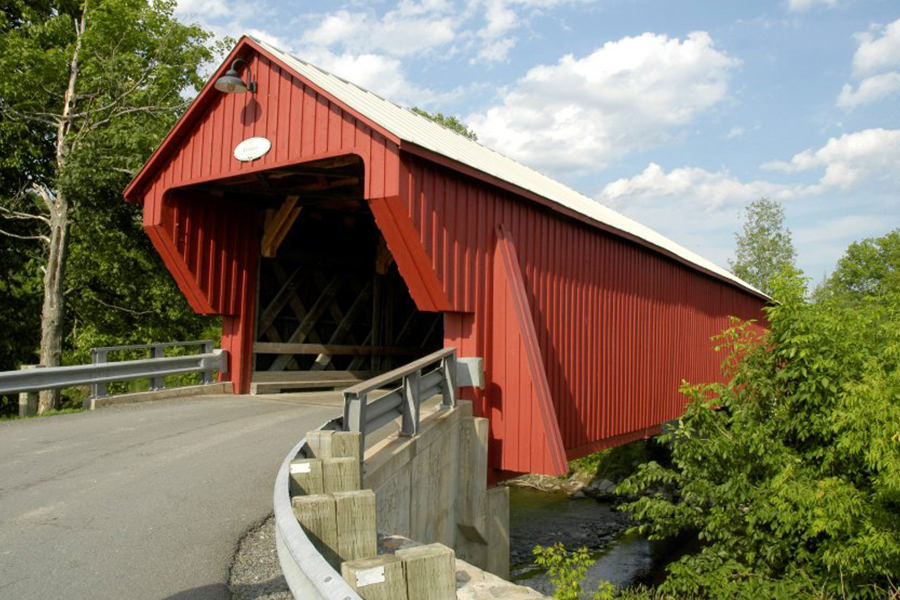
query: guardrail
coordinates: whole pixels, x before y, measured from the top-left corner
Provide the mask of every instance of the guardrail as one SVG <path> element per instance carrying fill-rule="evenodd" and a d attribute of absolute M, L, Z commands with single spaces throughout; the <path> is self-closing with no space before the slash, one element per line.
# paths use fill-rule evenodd
<path fill-rule="evenodd" d="M 162 357 L 82 365 L 51 367 L 38 367 L 25 370 L 0 372 L 0 394 L 6 394 L 54 389 L 84 385 L 96 386 L 112 382 L 146 378 L 151 379 L 160 379 L 164 376 L 198 372 L 206 373 L 225 370 L 227 358 L 225 350 L 212 350 L 201 354 L 171 357 Z M 198 344 L 194 343 L 168 344 L 170 345 Z M 146 345 L 149 347 L 166 345 Z"/>
<path fill-rule="evenodd" d="M 149 350 L 149 359 L 155 359 L 164 358 L 165 349 L 176 347 L 200 347 L 202 354 L 211 354 L 214 349 L 214 340 L 200 340 L 196 341 L 173 342 L 99 347 L 91 349 L 91 364 L 105 364 L 109 362 L 110 353 L 139 350 Z M 151 390 L 165 389 L 164 374 L 154 374 L 149 377 Z M 99 382 L 92 385 L 92 397 L 99 398 L 107 396 L 106 382 Z M 212 382 L 212 370 L 202 371 L 202 384 L 208 384 Z"/>
<path fill-rule="evenodd" d="M 435 352 L 404 366 L 355 385 L 344 390 L 344 415 L 323 424 L 318 430 L 352 431 L 360 433 L 360 444 L 364 454 L 366 435 L 401 417 L 401 435 L 416 435 L 419 429 L 421 403 L 438 394 L 443 394 L 442 406 L 455 407 L 458 394 L 458 378 L 466 385 L 474 385 L 482 377 L 480 359 L 458 359 L 456 348 L 446 348 Z M 322 599 L 363 600 L 316 549 L 295 516 L 290 497 L 290 467 L 295 458 L 313 458 L 305 437 L 286 456 L 277 474 L 274 489 L 274 514 L 276 530 L 276 547 L 283 574 L 295 598 L 315 600 Z M 378 390 L 384 393 L 370 401 L 369 396 Z"/>
<path fill-rule="evenodd" d="M 357 593 L 325 559 L 315 547 L 303 529 L 293 511 L 290 494 L 290 468 L 292 461 L 298 458 L 312 458 L 305 436 L 286 456 L 277 473 L 274 488 L 274 513 L 276 536 L 276 548 L 283 575 L 295 598 L 306 600 L 363 600 Z M 344 430 L 344 421 L 341 416 L 321 425 L 317 430 Z"/>
<path fill-rule="evenodd" d="M 401 418 L 400 435 L 413 436 L 418 433 L 421 403 L 441 393 L 443 407 L 455 407 L 458 394 L 457 373 L 457 354 L 455 348 L 445 348 L 398 368 L 343 390 L 344 404 L 343 424 L 346 430 L 361 433 L 361 444 L 365 448 L 365 436 L 377 430 L 398 418 Z M 369 400 L 369 395 L 378 390 L 387 390 L 374 400 Z"/>

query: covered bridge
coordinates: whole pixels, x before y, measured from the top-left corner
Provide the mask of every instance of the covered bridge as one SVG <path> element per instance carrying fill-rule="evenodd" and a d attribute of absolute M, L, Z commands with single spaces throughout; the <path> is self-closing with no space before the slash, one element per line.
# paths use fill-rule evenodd
<path fill-rule="evenodd" d="M 720 358 L 711 352 L 710 337 L 728 326 L 730 316 L 760 319 L 766 296 L 728 272 L 653 231 L 500 154 L 258 40 L 244 36 L 125 192 L 127 201 L 143 204 L 144 227 L 195 312 L 223 317 L 222 345 L 229 355 L 228 378 L 242 394 L 255 382 L 358 375 L 394 367 L 441 346 L 455 346 L 461 355 L 484 357 L 486 387 L 467 391 L 477 414 L 490 418 L 490 466 L 499 474 L 534 472 L 557 474 L 566 472 L 566 460 L 651 434 L 683 411 L 679 382 L 716 380 Z"/>

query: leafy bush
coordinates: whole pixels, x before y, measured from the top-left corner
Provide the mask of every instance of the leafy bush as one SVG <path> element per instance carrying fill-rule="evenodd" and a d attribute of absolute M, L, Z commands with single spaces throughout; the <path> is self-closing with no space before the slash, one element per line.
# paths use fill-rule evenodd
<path fill-rule="evenodd" d="M 723 364 L 727 384 L 683 385 L 690 402 L 678 428 L 660 438 L 672 451 L 671 466 L 648 461 L 620 486 L 620 493 L 635 494 L 668 485 L 677 492 L 674 500 L 655 492 L 624 506 L 640 524 L 635 529 L 655 540 L 694 531 L 703 548 L 671 564 L 661 592 L 719 598 L 856 598 L 885 597 L 900 572 L 900 298 L 891 294 L 856 299 L 852 304 L 835 297 L 813 304 L 804 301 L 805 283 L 795 272 L 776 281 L 773 288 L 780 303 L 767 309 L 770 331 L 762 333 L 750 323 L 739 323 L 721 335 L 721 348 L 728 356 Z"/>
<path fill-rule="evenodd" d="M 582 589 L 581 584 L 588 569 L 594 563 L 587 548 L 582 547 L 575 551 L 569 552 L 562 543 L 557 542 L 551 546 L 545 547 L 539 545 L 532 548 L 536 564 L 545 567 L 555 589 L 554 596 L 557 600 L 612 600 L 614 588 L 609 582 L 602 581 L 592 595 L 588 596 Z"/>

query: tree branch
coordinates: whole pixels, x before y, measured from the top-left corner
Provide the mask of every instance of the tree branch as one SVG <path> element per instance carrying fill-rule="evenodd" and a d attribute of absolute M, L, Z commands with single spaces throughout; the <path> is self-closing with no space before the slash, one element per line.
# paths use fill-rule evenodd
<path fill-rule="evenodd" d="M 22 240 L 31 241 L 41 241 L 48 245 L 50 241 L 47 236 L 39 235 L 21 235 L 17 234 L 1 229 L 0 230 L 0 234 L 4 235 L 8 237 Z"/>
<path fill-rule="evenodd" d="M 50 226 L 50 220 L 46 217 L 42 215 L 38 215 L 12 210 L 4 206 L 0 206 L 0 213 L 2 213 L 3 217 L 9 220 L 38 220 Z"/>
<path fill-rule="evenodd" d="M 90 294 L 97 303 L 109 308 L 130 314 L 134 316 L 143 316 L 154 313 L 154 310 L 150 310 L 138 311 L 106 302 L 100 299 L 96 293 L 89 289 Z"/>

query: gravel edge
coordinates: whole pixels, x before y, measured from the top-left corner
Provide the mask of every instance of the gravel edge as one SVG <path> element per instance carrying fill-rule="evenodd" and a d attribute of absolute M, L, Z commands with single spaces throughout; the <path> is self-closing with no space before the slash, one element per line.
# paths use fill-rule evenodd
<path fill-rule="evenodd" d="M 274 515 L 270 516 L 248 530 L 241 539 L 230 570 L 228 585 L 233 600 L 294 600 L 281 571 L 276 549 Z"/>

